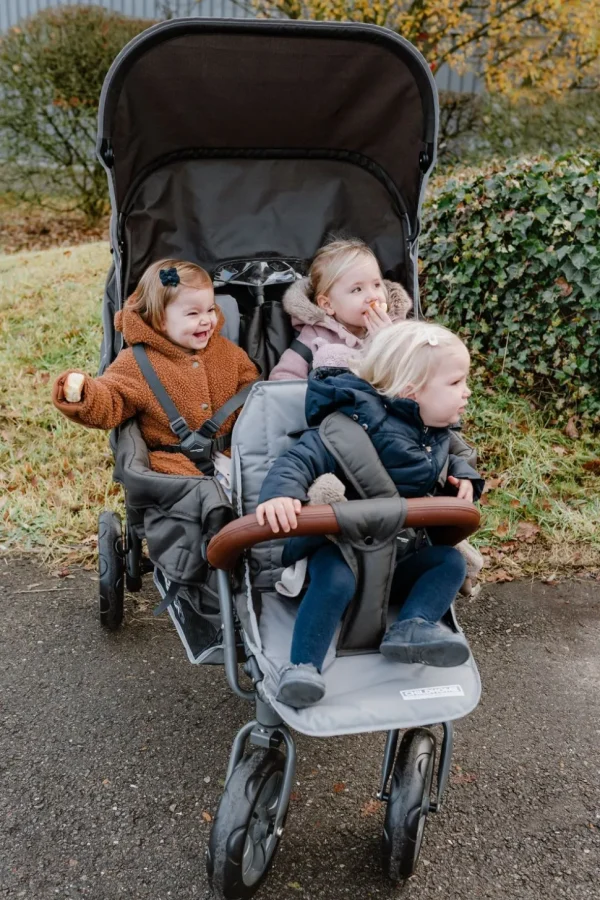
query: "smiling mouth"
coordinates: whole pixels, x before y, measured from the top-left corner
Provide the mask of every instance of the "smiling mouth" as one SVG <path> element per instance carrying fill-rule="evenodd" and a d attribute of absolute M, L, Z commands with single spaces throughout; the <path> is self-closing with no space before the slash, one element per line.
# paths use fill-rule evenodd
<path fill-rule="evenodd" d="M 198 331 L 194 333 L 194 337 L 197 339 L 201 339 L 205 338 L 209 335 L 210 331 L 210 329 L 206 329 L 204 330 Z"/>

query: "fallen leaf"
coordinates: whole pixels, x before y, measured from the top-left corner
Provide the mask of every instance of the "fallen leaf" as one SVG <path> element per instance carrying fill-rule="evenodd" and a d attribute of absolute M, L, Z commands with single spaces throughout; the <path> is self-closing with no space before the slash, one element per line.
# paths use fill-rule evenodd
<path fill-rule="evenodd" d="M 552 449 L 557 455 L 561 456 L 565 456 L 568 452 L 567 448 L 561 445 L 552 445 Z"/>
<path fill-rule="evenodd" d="M 371 799 L 365 803 L 361 809 L 361 815 L 367 817 L 376 814 L 383 806 L 382 802 L 374 799 Z"/>
<path fill-rule="evenodd" d="M 579 437 L 579 433 L 575 425 L 574 418 L 570 417 L 564 431 L 567 436 L 573 440 L 577 440 Z"/>
<path fill-rule="evenodd" d="M 516 534 L 517 540 L 526 542 L 527 543 L 533 543 L 540 532 L 540 528 L 539 526 L 529 522 L 521 522 L 518 526 Z"/>
<path fill-rule="evenodd" d="M 501 537 L 507 535 L 509 530 L 509 527 L 507 523 L 502 523 L 495 529 L 495 534 Z"/>
<path fill-rule="evenodd" d="M 508 573 L 503 569 L 498 569 L 493 571 L 486 575 L 486 581 L 490 583 L 501 583 L 510 582 L 514 580 L 513 576 Z"/>
<path fill-rule="evenodd" d="M 292 801 L 296 801 L 300 800 L 300 793 L 296 791 L 292 791 L 290 795 L 290 800 Z"/>
<path fill-rule="evenodd" d="M 58 570 L 56 574 L 57 577 L 62 578 L 66 578 L 70 573 L 68 568 L 63 568 L 59 570 Z"/>
<path fill-rule="evenodd" d="M 600 459 L 595 459 L 583 463 L 582 468 L 587 471 L 592 473 L 592 474 L 600 476 Z"/>
<path fill-rule="evenodd" d="M 207 822 L 212 822 L 213 818 L 211 814 L 207 811 L 203 811 L 201 815 L 202 815 L 203 820 Z"/>
<path fill-rule="evenodd" d="M 485 485 L 483 490 L 483 494 L 489 493 L 491 491 L 496 489 L 502 485 L 502 477 L 486 478 Z"/>
<path fill-rule="evenodd" d="M 477 779 L 477 776 L 472 773 L 463 773 L 461 774 L 451 775 L 450 778 L 451 783 L 456 784 L 474 783 Z"/>
<path fill-rule="evenodd" d="M 337 794 L 344 792 L 346 787 L 345 783 L 341 782 L 338 782 L 333 784 L 333 792 Z"/>
<path fill-rule="evenodd" d="M 514 499 L 510 502 L 510 506 L 513 508 L 519 508 L 521 505 L 520 501 L 516 499 Z"/>
<path fill-rule="evenodd" d="M 286 885 L 290 888 L 296 890 L 302 890 L 302 886 L 297 882 L 290 882 Z"/>

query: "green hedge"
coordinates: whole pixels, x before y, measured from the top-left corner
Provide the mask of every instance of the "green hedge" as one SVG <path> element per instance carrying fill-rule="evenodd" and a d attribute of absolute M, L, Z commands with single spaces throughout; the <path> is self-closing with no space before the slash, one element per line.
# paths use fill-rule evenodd
<path fill-rule="evenodd" d="M 95 155 L 95 144 L 99 98 L 104 78 L 114 58 L 127 42 L 152 23 L 115 14 L 100 7 L 75 6 L 42 11 L 0 36 L 0 156 L 3 187 L 10 189 L 17 197 L 34 202 L 46 201 L 49 195 L 70 201 L 74 207 L 82 210 L 90 221 L 96 221 L 108 208 L 106 176 Z"/>
<path fill-rule="evenodd" d="M 521 159 L 449 179 L 426 207 L 421 245 L 422 304 L 426 314 L 461 332 L 472 351 L 476 371 L 485 382 L 516 389 L 552 411 L 561 422 L 574 415 L 596 426 L 600 423 L 600 152 L 567 155 L 553 160 Z"/>

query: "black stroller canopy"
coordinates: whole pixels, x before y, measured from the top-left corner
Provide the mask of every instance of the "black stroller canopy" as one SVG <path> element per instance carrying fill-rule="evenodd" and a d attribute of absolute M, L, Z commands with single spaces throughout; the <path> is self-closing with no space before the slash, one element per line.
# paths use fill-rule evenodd
<path fill-rule="evenodd" d="M 173 155 L 191 152 L 209 155 L 262 154 L 269 158 L 297 158 L 313 154 L 320 158 L 339 158 L 368 168 L 396 194 L 413 223 L 417 213 L 423 153 L 429 153 L 424 166 L 432 163 L 436 124 L 436 94 L 429 68 L 414 46 L 390 31 L 366 25 L 300 22 L 284 20 L 255 21 L 185 19 L 158 24 L 135 39 L 118 55 L 107 77 L 101 97 L 99 128 L 99 151 L 106 161 L 113 154 L 115 198 L 119 210 L 132 186 L 148 171 Z"/>

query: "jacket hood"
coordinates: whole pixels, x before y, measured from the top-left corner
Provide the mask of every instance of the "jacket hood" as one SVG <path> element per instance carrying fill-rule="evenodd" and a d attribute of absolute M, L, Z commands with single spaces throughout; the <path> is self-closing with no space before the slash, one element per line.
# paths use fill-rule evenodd
<path fill-rule="evenodd" d="M 350 417 L 357 416 L 357 420 L 373 429 L 379 427 L 387 416 L 391 414 L 421 431 L 426 429 L 420 417 L 419 406 L 415 401 L 404 398 L 393 400 L 378 393 L 372 385 L 345 369 L 321 368 L 311 373 L 308 380 L 305 408 L 307 422 L 310 427 L 317 427 L 330 412 L 339 411 Z"/>
<path fill-rule="evenodd" d="M 284 309 L 292 317 L 292 325 L 296 327 L 304 325 L 318 325 L 329 329 L 342 336 L 349 335 L 354 338 L 346 328 L 329 315 L 310 299 L 309 279 L 305 277 L 291 285 L 286 291 L 283 300 Z M 408 313 L 412 308 L 412 301 L 406 290 L 398 283 L 385 280 L 385 284 L 388 295 L 388 313 L 391 319 L 405 319 Z M 354 342 L 361 342 L 356 337 Z"/>
<path fill-rule="evenodd" d="M 153 329 L 150 325 L 146 323 L 138 313 L 130 308 L 127 301 L 122 309 L 115 314 L 114 322 L 116 330 L 122 333 L 127 345 L 131 346 L 138 343 L 142 343 L 157 350 L 168 357 L 173 358 L 189 355 L 187 350 L 172 342 L 163 334 Z M 213 337 L 220 332 L 225 320 L 220 309 L 217 305 L 217 325 Z M 195 352 L 203 353 L 206 348 Z"/>

